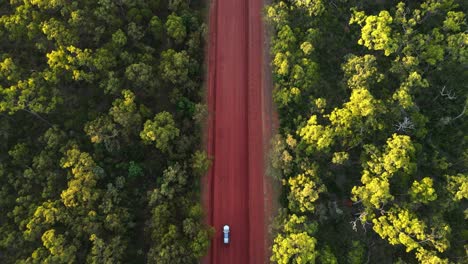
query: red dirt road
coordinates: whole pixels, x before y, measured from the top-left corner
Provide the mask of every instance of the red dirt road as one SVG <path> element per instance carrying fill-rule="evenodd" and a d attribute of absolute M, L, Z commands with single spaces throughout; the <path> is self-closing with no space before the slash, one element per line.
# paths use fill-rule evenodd
<path fill-rule="evenodd" d="M 204 259 L 204 263 L 223 264 L 235 264 L 262 263 L 266 261 L 265 253 L 264 182 L 264 107 L 262 80 L 263 52 L 262 0 L 212 0 L 210 12 L 210 27 L 208 65 L 208 104 L 210 114 L 208 132 L 208 154 L 214 158 L 212 166 L 204 183 L 204 203 L 207 210 L 207 221 L 216 231 L 208 256 Z M 222 238 L 222 227 L 225 223 L 231 226 L 231 243 L 224 246 Z"/>

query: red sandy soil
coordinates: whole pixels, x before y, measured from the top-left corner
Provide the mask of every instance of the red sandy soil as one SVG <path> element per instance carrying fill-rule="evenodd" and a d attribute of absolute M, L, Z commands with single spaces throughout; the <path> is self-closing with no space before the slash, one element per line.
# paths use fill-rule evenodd
<path fill-rule="evenodd" d="M 265 195 L 264 178 L 265 134 L 264 130 L 269 130 L 269 125 L 265 121 L 265 97 L 263 81 L 263 50 L 264 44 L 262 18 L 263 0 L 212 0 L 210 12 L 210 29 L 208 55 L 208 106 L 210 111 L 208 130 L 208 154 L 213 157 L 213 164 L 204 182 L 204 202 L 207 213 L 207 221 L 216 231 L 208 255 L 202 262 L 217 264 L 235 264 L 264 263 L 267 259 L 266 254 Z M 230 244 L 223 244 L 222 226 L 226 224 L 231 227 Z"/>

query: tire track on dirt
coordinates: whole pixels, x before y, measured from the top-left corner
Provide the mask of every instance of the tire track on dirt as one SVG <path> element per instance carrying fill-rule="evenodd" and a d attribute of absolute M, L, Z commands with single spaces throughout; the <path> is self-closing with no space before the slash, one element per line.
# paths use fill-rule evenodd
<path fill-rule="evenodd" d="M 231 1 L 227 0 L 212 0 L 210 14 L 210 29 L 208 57 L 208 107 L 210 111 L 207 146 L 209 155 L 214 157 L 214 162 L 204 182 L 203 198 L 208 217 L 207 223 L 215 227 L 216 232 L 208 256 L 204 259 L 204 263 L 263 263 L 265 259 L 265 241 L 263 177 L 264 173 L 263 139 L 262 60 L 263 56 L 262 51 L 263 46 L 261 16 L 262 1 L 256 0 Z M 222 241 L 222 227 L 225 223 L 231 225 L 231 243 L 225 246 Z"/>

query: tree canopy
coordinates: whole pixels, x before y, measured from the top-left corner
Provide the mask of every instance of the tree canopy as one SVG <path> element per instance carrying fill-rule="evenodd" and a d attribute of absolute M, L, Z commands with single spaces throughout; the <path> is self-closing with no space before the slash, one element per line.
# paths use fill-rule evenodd
<path fill-rule="evenodd" d="M 206 33 L 204 17 L 205 5 L 199 1 L 132 1 L 128 0 L 116 1 L 13 0 L 0 2 L 0 209 L 0 263 L 195 263 L 206 253 L 212 230 L 203 223 L 203 212 L 200 205 L 199 177 L 205 173 L 209 164 L 207 156 L 201 149 L 201 129 L 203 125 L 202 81 L 203 77 L 203 44 Z"/>
<path fill-rule="evenodd" d="M 279 113 L 278 134 L 272 140 L 272 175 L 281 181 L 284 187 L 281 201 L 284 212 L 278 215 L 278 223 L 294 216 L 316 225 L 316 231 L 303 236 L 304 229 L 294 230 L 293 235 L 286 235 L 281 225 L 272 225 L 276 230 L 271 260 L 276 263 L 360 263 L 459 263 L 466 260 L 466 195 L 468 159 L 466 133 L 468 126 L 466 119 L 468 96 L 466 87 L 468 42 L 466 15 L 467 3 L 455 0 L 395 1 L 289 1 L 275 0 L 268 6 L 265 13 L 272 28 L 271 45 L 271 64 L 274 86 L 273 97 Z M 300 244 L 306 240 L 310 247 L 302 248 Z"/>

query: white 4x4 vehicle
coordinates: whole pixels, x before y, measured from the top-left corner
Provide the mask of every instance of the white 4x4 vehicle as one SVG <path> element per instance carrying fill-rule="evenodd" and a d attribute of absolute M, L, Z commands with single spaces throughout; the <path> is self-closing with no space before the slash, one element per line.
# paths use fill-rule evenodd
<path fill-rule="evenodd" d="M 230 228 L 228 225 L 224 225 L 223 230 L 223 240 L 224 244 L 229 244 L 230 238 L 229 236 Z"/>

